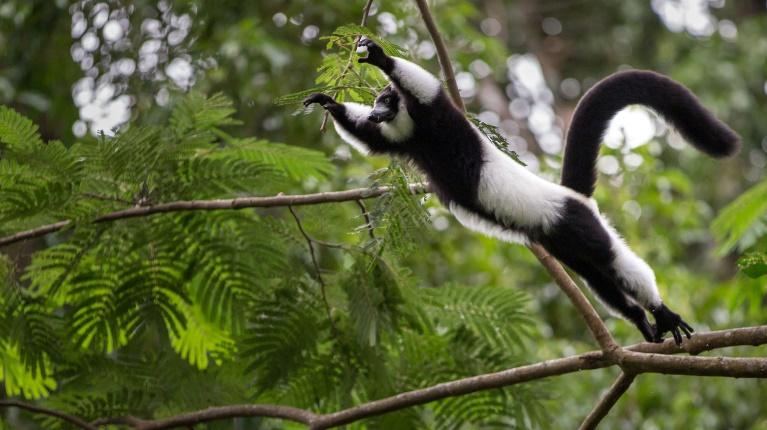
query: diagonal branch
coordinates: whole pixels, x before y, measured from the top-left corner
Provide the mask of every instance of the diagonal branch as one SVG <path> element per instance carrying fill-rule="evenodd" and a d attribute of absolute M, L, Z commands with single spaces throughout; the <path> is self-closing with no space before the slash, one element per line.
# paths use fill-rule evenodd
<path fill-rule="evenodd" d="M 533 243 L 528 246 L 533 253 L 574 305 L 585 321 L 589 329 L 603 351 L 616 351 L 619 347 L 592 305 L 558 261 L 547 252 L 538 244 Z"/>
<path fill-rule="evenodd" d="M 6 400 L 0 400 L 0 408 L 5 407 L 15 407 L 36 413 L 55 417 L 68 422 L 82 429 L 89 430 L 98 430 L 97 426 L 92 425 L 78 417 L 59 411 L 20 401 L 11 399 Z"/>
<path fill-rule="evenodd" d="M 581 430 L 593 430 L 609 412 L 611 408 L 615 405 L 622 395 L 626 392 L 633 382 L 636 375 L 622 372 L 604 396 L 586 418 L 579 428 Z"/>
<path fill-rule="evenodd" d="M 449 91 L 453 102 L 461 111 L 465 111 L 465 107 L 461 98 L 457 85 L 455 75 L 450 62 L 450 58 L 445 44 L 438 30 L 425 0 L 415 0 L 425 25 L 431 37 L 436 49 L 438 59 L 440 63 L 445 79 Z"/>

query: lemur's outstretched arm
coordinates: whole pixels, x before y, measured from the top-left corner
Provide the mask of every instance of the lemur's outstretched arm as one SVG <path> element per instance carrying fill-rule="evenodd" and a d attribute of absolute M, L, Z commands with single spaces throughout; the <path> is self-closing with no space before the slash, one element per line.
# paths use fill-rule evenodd
<path fill-rule="evenodd" d="M 367 48 L 368 53 L 367 57 L 359 58 L 357 62 L 371 64 L 381 69 L 388 77 L 406 99 L 425 105 L 432 103 L 442 90 L 441 83 L 439 79 L 421 67 L 409 61 L 400 58 L 387 56 L 379 45 L 369 39 L 361 39 L 358 46 Z"/>
<path fill-rule="evenodd" d="M 331 114 L 337 131 L 342 138 L 362 153 L 383 153 L 396 154 L 400 151 L 395 143 L 388 139 L 382 134 L 380 125 L 367 119 L 372 110 L 371 107 L 356 103 L 338 103 L 330 96 L 320 93 L 315 93 L 306 98 L 303 102 L 305 107 L 315 103 L 319 104 Z"/>

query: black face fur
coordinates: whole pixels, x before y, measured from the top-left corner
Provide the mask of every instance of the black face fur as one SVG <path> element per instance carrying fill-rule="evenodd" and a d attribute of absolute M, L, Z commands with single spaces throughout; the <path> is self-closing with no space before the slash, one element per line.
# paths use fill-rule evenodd
<path fill-rule="evenodd" d="M 368 117 L 369 120 L 378 123 L 391 121 L 395 118 L 399 110 L 400 95 L 390 86 L 386 86 L 381 92 L 376 99 L 373 110 L 371 112 Z"/>

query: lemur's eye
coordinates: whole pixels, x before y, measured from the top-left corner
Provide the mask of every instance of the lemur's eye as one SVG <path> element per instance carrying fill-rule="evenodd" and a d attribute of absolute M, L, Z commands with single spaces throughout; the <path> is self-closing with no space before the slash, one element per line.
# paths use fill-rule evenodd
<path fill-rule="evenodd" d="M 389 104 L 391 100 L 391 98 L 389 97 L 385 97 L 383 100 L 384 104 Z"/>

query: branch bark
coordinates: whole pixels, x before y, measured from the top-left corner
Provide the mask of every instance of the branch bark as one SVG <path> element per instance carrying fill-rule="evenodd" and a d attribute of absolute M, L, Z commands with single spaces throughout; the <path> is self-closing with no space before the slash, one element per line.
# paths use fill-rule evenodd
<path fill-rule="evenodd" d="M 59 411 L 24 402 L 17 400 L 9 399 L 7 400 L 0 400 L 0 408 L 5 407 L 15 407 L 36 413 L 55 417 L 68 422 L 82 429 L 89 430 L 98 430 L 97 426 L 92 425 L 78 417 Z"/>
<path fill-rule="evenodd" d="M 635 378 L 635 374 L 629 374 L 622 372 L 608 391 L 586 418 L 579 428 L 579 430 L 593 430 L 609 412 L 611 408 L 615 405 L 622 395 L 626 392 L 633 382 Z"/>
<path fill-rule="evenodd" d="M 214 407 L 157 420 L 147 420 L 129 416 L 99 419 L 90 424 L 78 418 L 62 413 L 24 404 L 27 409 L 54 416 L 58 416 L 89 430 L 109 424 L 120 424 L 130 426 L 138 430 L 161 430 L 193 425 L 217 420 L 248 416 L 259 416 L 284 419 L 305 424 L 312 429 L 323 429 L 339 426 L 374 416 L 450 397 L 468 394 L 479 391 L 511 386 L 516 384 L 579 371 L 623 365 L 631 369 L 627 373 L 658 373 L 684 375 L 767 378 L 767 358 L 750 358 L 671 356 L 673 354 L 687 352 L 670 341 L 663 344 L 642 343 L 621 349 L 612 354 L 601 351 L 592 351 L 574 356 L 544 361 L 497 372 L 459 379 L 377 400 L 329 414 L 318 414 L 305 410 L 281 405 L 238 405 Z M 689 341 L 697 353 L 728 347 L 748 345 L 755 346 L 767 344 L 767 325 L 697 334 Z M 608 402 L 616 403 L 621 389 L 627 382 L 619 379 L 602 402 L 605 415 L 609 411 Z M 16 406 L 15 401 L 2 401 L 0 406 Z"/>
<path fill-rule="evenodd" d="M 437 54 L 445 79 L 445 81 L 453 102 L 461 111 L 465 111 L 465 107 L 460 96 L 456 81 L 455 76 L 445 44 L 438 30 L 425 0 L 415 0 L 425 25 L 435 46 Z"/>
<path fill-rule="evenodd" d="M 149 216 L 162 213 L 189 211 L 204 211 L 248 208 L 297 206 L 318 204 L 343 202 L 373 198 L 389 193 L 392 189 L 387 186 L 372 188 L 360 188 L 341 191 L 296 195 L 283 195 L 260 197 L 242 197 L 231 199 L 195 200 L 169 202 L 155 205 L 134 207 L 116 211 L 102 215 L 93 220 L 94 224 L 132 218 Z M 71 224 L 71 220 L 64 220 L 55 223 L 20 232 L 0 238 L 0 247 L 6 246 L 21 241 L 60 231 Z M 409 185 L 410 191 L 414 193 L 421 193 L 428 192 L 430 186 L 426 183 L 414 183 Z"/>

